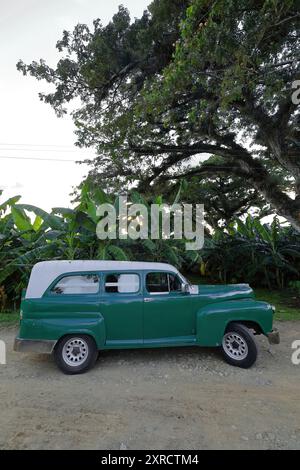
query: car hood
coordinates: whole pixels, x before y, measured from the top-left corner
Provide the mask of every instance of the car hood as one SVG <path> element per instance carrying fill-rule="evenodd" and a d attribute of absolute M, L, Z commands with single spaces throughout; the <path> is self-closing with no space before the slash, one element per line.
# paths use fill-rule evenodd
<path fill-rule="evenodd" d="M 191 286 L 190 294 L 195 295 L 202 297 L 204 296 L 209 298 L 213 301 L 224 300 L 233 300 L 241 298 L 253 298 L 254 294 L 253 289 L 247 284 L 230 284 L 226 285 L 195 285 Z"/>

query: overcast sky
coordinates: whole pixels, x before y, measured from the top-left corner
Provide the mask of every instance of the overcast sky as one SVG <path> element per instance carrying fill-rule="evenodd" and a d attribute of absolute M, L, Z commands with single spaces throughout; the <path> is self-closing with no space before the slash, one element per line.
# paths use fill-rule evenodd
<path fill-rule="evenodd" d="M 30 77 L 25 77 L 16 70 L 16 63 L 20 58 L 26 63 L 43 58 L 52 66 L 56 63 L 58 56 L 55 46 L 56 41 L 61 38 L 63 29 L 72 30 L 77 23 L 91 24 L 95 18 L 100 18 L 104 25 L 109 21 L 121 3 L 129 9 L 132 17 L 139 17 L 151 0 L 0 0 L 0 62 L 1 66 L 0 89 L 0 101 L 1 105 L 0 122 L 0 189 L 4 189 L 1 201 L 12 195 L 21 194 L 23 203 L 38 205 L 47 210 L 57 206 L 70 206 L 70 193 L 73 187 L 80 183 L 87 172 L 87 166 L 74 164 L 73 160 L 79 160 L 92 156 L 91 151 L 82 151 L 74 147 L 75 140 L 73 123 L 69 117 L 57 118 L 51 107 L 41 102 L 38 97 L 38 92 L 47 90 L 47 85 Z M 45 161 L 26 159 L 28 158 L 41 158 Z M 66 162 L 55 161 L 55 159 L 71 160 Z"/>

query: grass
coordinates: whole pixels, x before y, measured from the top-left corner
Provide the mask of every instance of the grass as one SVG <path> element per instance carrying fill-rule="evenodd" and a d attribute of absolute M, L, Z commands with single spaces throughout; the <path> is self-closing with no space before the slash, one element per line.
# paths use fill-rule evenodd
<path fill-rule="evenodd" d="M 19 321 L 20 316 L 19 312 L 15 311 L 6 312 L 8 311 L 4 312 L 0 312 L 0 327 L 6 326 L 10 326 L 17 325 Z"/>
<path fill-rule="evenodd" d="M 273 305 L 275 305 L 276 309 L 275 319 L 281 321 L 296 320 L 300 320 L 300 306 L 296 307 L 296 299 L 295 295 L 289 290 L 275 290 L 263 289 L 254 289 L 255 295 L 257 299 L 265 301 Z"/>

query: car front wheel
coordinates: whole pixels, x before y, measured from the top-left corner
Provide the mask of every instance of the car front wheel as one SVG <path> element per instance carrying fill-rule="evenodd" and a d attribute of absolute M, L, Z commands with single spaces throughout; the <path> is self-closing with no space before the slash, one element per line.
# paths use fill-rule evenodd
<path fill-rule="evenodd" d="M 54 351 L 54 358 L 57 365 L 65 374 L 78 374 L 83 373 L 92 368 L 97 358 L 98 352 L 94 339 L 87 335 L 68 335 L 59 341 Z"/>
<path fill-rule="evenodd" d="M 257 357 L 257 348 L 256 343 L 253 336 L 251 332 L 248 328 L 241 324 L 237 323 L 233 323 L 228 326 L 223 337 L 222 344 L 222 349 L 223 355 L 226 361 L 230 364 L 239 367 L 244 368 L 248 368 L 252 366 L 255 362 Z"/>

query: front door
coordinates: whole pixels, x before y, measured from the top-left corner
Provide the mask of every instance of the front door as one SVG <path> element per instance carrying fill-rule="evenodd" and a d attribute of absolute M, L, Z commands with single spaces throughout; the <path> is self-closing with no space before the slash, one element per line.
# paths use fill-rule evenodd
<path fill-rule="evenodd" d="M 104 318 L 106 330 L 106 346 L 110 348 L 117 347 L 132 347 L 143 344 L 143 298 L 141 276 L 137 273 L 128 273 L 108 272 L 103 274 L 103 288 L 100 305 L 100 311 Z"/>
<path fill-rule="evenodd" d="M 155 271 L 146 273 L 144 279 L 144 343 L 156 344 L 182 344 L 195 342 L 196 336 L 195 314 L 189 294 L 182 292 L 181 287 L 181 280 L 176 274 L 172 273 Z"/>

